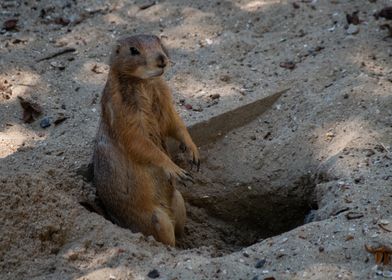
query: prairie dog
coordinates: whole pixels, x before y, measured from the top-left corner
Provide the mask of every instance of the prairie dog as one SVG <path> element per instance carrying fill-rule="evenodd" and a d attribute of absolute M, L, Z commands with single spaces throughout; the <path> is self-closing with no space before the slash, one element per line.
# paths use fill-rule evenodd
<path fill-rule="evenodd" d="M 110 217 L 117 223 L 134 231 L 153 236 L 158 241 L 173 246 L 175 245 L 175 237 L 183 234 L 186 215 L 183 197 L 175 187 L 177 181 L 191 180 L 191 175 L 173 162 L 167 153 L 166 138 L 171 137 L 179 141 L 186 151 L 192 163 L 199 167 L 200 163 L 198 150 L 191 138 L 185 125 L 174 108 L 170 89 L 162 78 L 169 60 L 167 53 L 158 37 L 151 35 L 136 35 L 117 40 L 110 59 L 110 69 L 101 100 L 101 118 L 94 151 L 94 182 L 97 189 L 97 193 Z"/>

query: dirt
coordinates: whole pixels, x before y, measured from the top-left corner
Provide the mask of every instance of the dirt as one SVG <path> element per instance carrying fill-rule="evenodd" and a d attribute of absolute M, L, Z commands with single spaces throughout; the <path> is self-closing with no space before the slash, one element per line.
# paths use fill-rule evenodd
<path fill-rule="evenodd" d="M 389 246 L 392 235 L 392 137 L 392 94 L 391 38 L 387 30 L 379 27 L 390 21 L 381 16 L 377 19 L 373 16 L 388 5 L 390 1 L 322 1 L 245 0 L 199 1 L 52 1 L 2 1 L 0 12 L 0 271 L 1 279 L 227 279 L 379 279 L 391 277 L 391 264 L 376 266 L 375 257 L 364 248 L 371 243 Z M 96 200 L 88 169 L 100 112 L 99 101 L 108 71 L 108 56 L 115 38 L 136 33 L 151 33 L 162 37 L 170 53 L 173 64 L 166 75 L 173 92 L 177 110 L 186 122 L 200 147 L 202 162 L 200 173 L 193 171 L 196 183 L 179 187 L 187 203 L 188 219 L 185 236 L 175 248 L 168 247 L 138 233 L 119 227 L 85 205 Z M 253 102 L 264 100 L 267 107 L 260 110 L 260 114 L 248 119 L 246 110 L 235 110 Z M 39 108 L 39 113 L 30 112 L 28 120 L 20 100 L 28 101 L 30 108 Z M 213 118 L 223 116 L 222 133 Z M 269 98 L 283 89 L 288 89 L 272 102 Z M 205 138 L 197 125 L 204 122 Z M 347 22 L 347 15 L 355 15 L 355 21 Z M 182 155 L 173 154 L 180 164 Z"/>

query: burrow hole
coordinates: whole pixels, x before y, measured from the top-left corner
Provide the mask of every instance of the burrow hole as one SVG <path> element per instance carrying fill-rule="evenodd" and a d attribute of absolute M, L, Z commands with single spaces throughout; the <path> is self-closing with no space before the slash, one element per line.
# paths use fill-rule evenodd
<path fill-rule="evenodd" d="M 264 177 L 250 176 L 249 170 L 252 170 L 252 166 L 237 164 L 232 164 L 215 156 L 215 149 L 220 142 L 201 150 L 204 164 L 198 173 L 194 173 L 195 183 L 179 187 L 186 201 L 187 215 L 187 222 L 185 228 L 185 236 L 177 241 L 177 247 L 183 249 L 207 247 L 213 256 L 221 256 L 241 249 L 256 243 L 263 239 L 283 233 L 306 223 L 317 208 L 313 195 L 315 184 L 312 174 L 300 174 L 293 179 L 286 179 L 283 170 L 273 176 L 279 179 L 271 179 L 271 176 Z M 80 203 L 88 210 L 95 212 L 107 218 L 102 205 L 97 198 L 93 203 L 85 201 Z M 231 157 L 227 153 L 224 157 Z M 253 178 L 245 181 L 244 178 Z M 235 177 L 242 173 L 243 176 Z M 211 163 L 209 159 L 215 159 Z"/>

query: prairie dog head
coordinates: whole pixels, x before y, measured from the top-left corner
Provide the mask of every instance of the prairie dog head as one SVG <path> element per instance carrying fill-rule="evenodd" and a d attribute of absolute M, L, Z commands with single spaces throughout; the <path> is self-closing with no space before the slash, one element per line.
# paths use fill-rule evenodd
<path fill-rule="evenodd" d="M 125 37 L 118 40 L 112 52 L 110 63 L 110 67 L 116 70 L 122 75 L 129 76 L 140 79 L 147 79 L 160 76 L 164 73 L 166 67 L 169 61 L 167 51 L 163 46 L 160 39 L 153 35 L 134 35 L 136 36 Z"/>

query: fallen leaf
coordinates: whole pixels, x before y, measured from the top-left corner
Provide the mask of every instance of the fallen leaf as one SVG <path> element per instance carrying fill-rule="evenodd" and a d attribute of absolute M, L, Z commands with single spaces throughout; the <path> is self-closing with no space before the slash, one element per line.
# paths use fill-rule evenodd
<path fill-rule="evenodd" d="M 150 3 L 149 3 L 139 6 L 140 11 L 141 10 L 144 10 L 149 8 L 157 4 L 156 3 L 155 1 Z"/>
<path fill-rule="evenodd" d="M 392 232 L 392 225 L 389 221 L 385 220 L 380 220 L 378 224 L 379 227 L 384 230 L 388 232 Z"/>
<path fill-rule="evenodd" d="M 18 19 L 8 19 L 10 20 L 6 20 L 3 25 L 4 29 L 8 31 L 13 30 L 15 30 L 17 25 Z"/>
<path fill-rule="evenodd" d="M 377 20 L 379 17 L 383 17 L 383 18 L 391 20 L 392 18 L 392 6 L 388 6 L 390 7 L 386 7 L 381 10 L 380 11 L 375 13 L 374 15 Z"/>
<path fill-rule="evenodd" d="M 23 109 L 23 121 L 26 123 L 31 123 L 36 120 L 37 117 L 41 115 L 43 111 L 41 106 L 35 102 L 31 100 L 26 99 L 22 97 L 18 96 L 18 98 Z"/>
<path fill-rule="evenodd" d="M 11 98 L 12 94 L 12 88 L 11 90 L 12 85 L 7 82 L 9 81 L 5 80 L 3 81 L 5 82 L 0 82 L 0 97 L 1 97 L 8 100 L 9 99 Z"/>
<path fill-rule="evenodd" d="M 220 98 L 220 94 L 211 94 L 209 97 L 213 100 L 218 99 Z"/>
<path fill-rule="evenodd" d="M 13 40 L 12 43 L 12 44 L 16 44 L 23 43 L 27 42 L 27 40 L 22 40 L 17 38 Z"/>
<path fill-rule="evenodd" d="M 326 139 L 329 140 L 333 140 L 331 139 L 335 137 L 335 134 L 332 132 L 327 132 L 325 135 Z"/>
<path fill-rule="evenodd" d="M 221 81 L 226 82 L 230 82 L 231 78 L 229 75 L 222 75 L 220 78 Z"/>
<path fill-rule="evenodd" d="M 354 238 L 354 236 L 352 235 L 347 235 L 345 239 L 345 241 L 353 240 Z"/>
<path fill-rule="evenodd" d="M 280 67 L 287 69 L 292 70 L 296 67 L 296 64 L 294 62 L 290 61 L 286 62 L 284 62 L 280 63 Z"/>
<path fill-rule="evenodd" d="M 103 71 L 96 63 L 91 70 L 95 73 L 98 74 L 104 73 L 103 72 Z"/>
<path fill-rule="evenodd" d="M 55 121 L 53 122 L 56 126 L 60 124 L 66 120 L 67 118 L 68 120 L 68 117 L 61 113 L 60 113 Z"/>
<path fill-rule="evenodd" d="M 62 17 L 57 17 L 59 18 L 55 18 L 54 21 L 55 24 L 66 26 L 70 24 L 70 20 Z"/>
<path fill-rule="evenodd" d="M 390 257 L 392 253 L 392 248 L 386 245 L 380 244 L 382 243 L 377 242 L 377 243 L 373 245 L 369 245 L 365 244 L 365 248 L 368 252 L 373 254 L 374 255 L 376 264 L 380 264 L 383 263 L 384 265 L 388 265 L 390 262 Z"/>
<path fill-rule="evenodd" d="M 356 11 L 351 14 L 346 14 L 346 19 L 348 24 L 350 24 L 357 25 L 361 23 L 361 21 L 358 16 L 359 11 Z"/>
<path fill-rule="evenodd" d="M 389 34 L 389 35 L 387 36 L 392 37 L 392 27 L 388 24 L 382 24 L 384 25 L 380 25 L 380 29 L 384 30 L 388 30 Z"/>
<path fill-rule="evenodd" d="M 362 213 L 358 212 L 349 212 L 345 215 L 348 220 L 358 219 L 364 217 L 364 215 Z"/>

